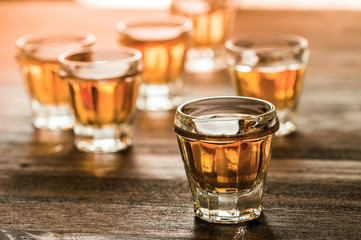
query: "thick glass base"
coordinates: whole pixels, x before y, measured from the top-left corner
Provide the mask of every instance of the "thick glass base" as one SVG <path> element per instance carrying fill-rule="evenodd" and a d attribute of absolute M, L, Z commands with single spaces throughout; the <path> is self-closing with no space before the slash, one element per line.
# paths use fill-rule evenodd
<path fill-rule="evenodd" d="M 196 216 L 206 221 L 215 223 L 234 224 L 241 222 L 248 221 L 257 218 L 261 215 L 262 209 L 261 204 L 262 200 L 264 180 L 262 180 L 259 184 L 248 192 L 232 193 L 209 192 L 198 188 L 195 185 L 191 186 L 192 190 L 194 207 L 194 212 Z"/>
<path fill-rule="evenodd" d="M 125 149 L 132 145 L 131 126 L 125 123 L 117 124 L 110 126 L 103 127 L 99 128 L 99 127 L 86 126 L 78 124 L 75 125 L 74 129 L 75 135 L 76 133 L 75 145 L 79 150 L 84 152 L 103 153 L 117 152 Z"/>
<path fill-rule="evenodd" d="M 32 123 L 35 128 L 45 130 L 60 131 L 64 131 L 71 130 L 74 125 L 74 118 L 70 108 L 67 104 L 60 105 L 56 105 L 42 104 L 35 100 L 32 100 L 31 105 L 33 115 L 32 118 Z"/>
<path fill-rule="evenodd" d="M 291 109 L 280 109 L 282 110 L 277 110 L 280 126 L 278 131 L 277 131 L 275 135 L 278 137 L 286 136 L 291 134 L 295 132 L 296 131 L 295 116 L 295 110 Z"/>
<path fill-rule="evenodd" d="M 218 53 L 222 51 L 218 50 L 214 50 L 210 48 L 203 48 L 201 49 L 192 49 L 188 51 L 187 58 L 185 65 L 185 69 L 189 72 L 208 72 L 219 71 L 224 69 L 227 67 L 226 62 L 224 56 L 224 54 Z"/>
<path fill-rule="evenodd" d="M 140 86 L 139 93 L 137 101 L 137 108 L 141 110 L 148 111 L 158 111 L 174 109 L 180 104 L 182 103 L 182 98 L 180 94 L 182 88 L 182 84 L 174 82 L 175 83 L 154 85 L 152 84 L 143 84 Z"/>

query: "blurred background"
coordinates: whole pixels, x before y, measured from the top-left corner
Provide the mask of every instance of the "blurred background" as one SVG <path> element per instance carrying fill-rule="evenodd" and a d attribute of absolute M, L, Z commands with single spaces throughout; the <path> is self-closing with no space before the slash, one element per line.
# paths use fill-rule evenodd
<path fill-rule="evenodd" d="M 361 1 L 355 0 L 345 0 L 341 1 L 337 0 L 296 0 L 292 1 L 284 0 L 236 0 L 236 3 L 239 8 L 248 9 L 302 9 L 306 10 L 315 9 L 356 10 L 361 10 Z M 79 3 L 86 6 L 95 7 L 110 8 L 114 7 L 119 8 L 138 8 L 161 9 L 166 9 L 170 4 L 172 0 L 134 0 L 130 1 L 126 0 L 75 0 Z"/>
<path fill-rule="evenodd" d="M 20 84 L 21 80 L 15 59 L 15 40 L 22 35 L 39 31 L 44 31 L 56 28 L 72 28 L 85 30 L 96 33 L 97 44 L 104 45 L 117 45 L 117 37 L 115 29 L 116 23 L 123 18 L 134 15 L 134 11 L 165 11 L 169 6 L 172 0 L 56 0 L 0 0 L 0 26 L 8 26 L 0 39 L 0 71 L 4 82 Z M 234 26 L 238 31 L 247 32 L 267 31 L 271 32 L 273 27 L 282 24 L 284 32 L 299 34 L 312 40 L 312 34 L 322 35 L 323 28 L 333 28 L 333 33 L 346 36 L 353 35 L 353 29 L 345 29 L 342 22 L 356 22 L 360 20 L 354 13 L 361 10 L 361 0 L 296 0 L 292 1 L 284 0 L 235 0 L 239 12 L 238 16 L 241 17 L 256 12 L 258 14 L 252 14 L 252 22 L 242 23 L 238 26 Z M 330 19 L 334 17 L 331 12 L 346 11 L 350 13 L 336 24 L 330 24 Z M 295 11 L 291 19 L 285 19 L 280 16 L 275 18 L 271 11 Z M 299 32 L 292 24 L 303 20 L 310 29 Z M 297 14 L 299 10 L 309 12 L 308 18 Z M 320 22 L 321 29 L 315 29 L 314 22 Z M 324 43 L 311 42 L 311 46 L 324 45 Z M 19 75 L 14 79 L 14 73 Z M 320 51 L 319 47 L 313 51 Z M 350 41 L 355 38 L 349 37 Z M 329 66 L 331 70 L 336 69 Z"/>

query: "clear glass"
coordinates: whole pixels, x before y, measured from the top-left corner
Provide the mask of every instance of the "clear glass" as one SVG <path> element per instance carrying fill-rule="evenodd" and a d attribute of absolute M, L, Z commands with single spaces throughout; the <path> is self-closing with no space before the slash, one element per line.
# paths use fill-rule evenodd
<path fill-rule="evenodd" d="M 142 52 L 144 69 L 142 75 L 143 81 L 140 87 L 137 107 L 142 110 L 148 110 L 152 111 L 173 109 L 182 102 L 183 82 L 183 74 L 185 58 L 188 45 L 189 35 L 189 31 L 192 27 L 192 21 L 184 17 L 178 17 L 167 15 L 147 15 L 126 19 L 118 23 L 117 28 L 119 35 L 119 44 L 123 46 L 135 48 Z"/>
<path fill-rule="evenodd" d="M 86 49 L 79 51 L 72 51 L 61 54 L 59 58 L 61 64 L 60 75 L 68 85 L 70 95 L 71 105 L 76 121 L 74 127 L 74 131 L 76 136 L 75 145 L 79 150 L 87 152 L 116 152 L 127 148 L 132 145 L 132 130 L 135 114 L 138 89 L 141 79 L 141 54 L 138 50 L 126 48 L 102 48 L 98 49 Z"/>
<path fill-rule="evenodd" d="M 266 176 L 271 154 L 273 138 L 275 133 L 279 129 L 279 124 L 274 105 L 268 102 L 258 99 L 242 97 L 214 97 L 194 100 L 180 105 L 176 112 L 174 128 L 183 160 L 187 177 L 192 191 L 195 215 L 209 222 L 222 223 L 236 223 L 254 219 L 260 216 L 262 209 L 262 199 Z"/>
<path fill-rule="evenodd" d="M 303 77 L 309 57 L 308 41 L 302 37 L 293 35 L 252 35 L 234 38 L 226 42 L 226 47 L 228 51 L 228 62 L 232 77 L 233 85 L 238 95 L 263 99 L 272 102 L 276 107 L 280 121 L 280 129 L 275 136 L 284 136 L 293 133 L 296 129 L 295 117 L 303 83 Z"/>
<path fill-rule="evenodd" d="M 170 7 L 170 10 L 172 14 L 183 16 L 190 18 L 193 22 L 191 47 L 187 54 L 185 69 L 190 72 L 209 72 L 221 70 L 227 67 L 224 55 L 224 43 L 228 36 L 229 30 L 234 20 L 234 14 L 235 16 L 233 0 L 173 0 Z"/>
<path fill-rule="evenodd" d="M 89 47 L 95 43 L 95 36 L 91 33 L 74 30 L 68 30 L 66 31 L 57 31 L 43 32 L 22 36 L 16 41 L 17 51 L 17 58 L 30 98 L 30 104 L 32 115 L 32 122 L 34 127 L 38 129 L 51 130 L 68 130 L 72 129 L 74 122 L 74 118 L 69 107 L 68 102 L 69 95 L 67 87 L 61 80 L 58 75 L 59 67 L 58 57 L 62 52 L 73 49 Z"/>

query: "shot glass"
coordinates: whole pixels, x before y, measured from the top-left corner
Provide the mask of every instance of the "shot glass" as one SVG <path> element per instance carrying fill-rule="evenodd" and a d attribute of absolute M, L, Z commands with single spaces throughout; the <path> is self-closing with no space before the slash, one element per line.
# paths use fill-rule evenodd
<path fill-rule="evenodd" d="M 232 39 L 225 43 L 228 53 L 228 62 L 232 77 L 233 85 L 238 95 L 263 99 L 272 102 L 277 109 L 278 116 L 280 121 L 280 129 L 275 136 L 284 136 L 293 133 L 296 129 L 295 117 L 300 96 L 303 83 L 303 77 L 309 57 L 308 41 L 302 37 L 294 35 L 280 35 L 254 35 L 244 36 Z"/>
<path fill-rule="evenodd" d="M 225 53 L 224 44 L 228 36 L 229 31 L 233 22 L 235 13 L 233 0 L 173 0 L 170 7 L 171 13 L 176 15 L 185 16 L 192 19 L 193 23 L 191 47 L 187 54 L 187 59 L 185 65 L 185 69 L 190 72 L 211 72 L 225 69 L 227 66 L 224 54 Z"/>
<path fill-rule="evenodd" d="M 23 36 L 16 41 L 17 51 L 17 58 L 23 78 L 24 78 L 30 99 L 30 105 L 32 116 L 32 123 L 35 128 L 47 130 L 69 130 L 73 127 L 74 121 L 68 101 L 69 95 L 67 87 L 61 80 L 58 75 L 59 67 L 58 57 L 62 52 L 73 49 L 89 47 L 95 43 L 95 36 L 91 33 L 74 30 L 68 30 L 66 31 L 57 31 L 41 32 Z"/>
<path fill-rule="evenodd" d="M 176 112 L 174 129 L 176 134 L 186 173 L 193 197 L 194 212 L 197 217 L 210 222 L 231 224 L 254 219 L 260 216 L 262 209 L 261 205 L 266 176 L 271 154 L 273 137 L 279 126 L 275 108 L 271 103 L 259 99 L 234 96 L 236 97 L 213 97 L 193 100 L 180 105 Z"/>
<path fill-rule="evenodd" d="M 60 55 L 59 60 L 61 64 L 60 75 L 69 88 L 71 105 L 75 118 L 74 133 L 75 131 L 75 145 L 79 150 L 87 152 L 115 152 L 128 148 L 132 143 L 132 130 L 135 114 L 138 89 L 141 79 L 141 54 L 138 50 L 126 48 L 96 48 L 66 52 Z"/>
<path fill-rule="evenodd" d="M 117 30 L 119 34 L 119 44 L 123 46 L 135 48 L 141 51 L 143 55 L 143 63 L 144 67 L 142 76 L 143 81 L 140 87 L 137 105 L 139 109 L 147 111 L 168 110 L 177 107 L 182 101 L 183 87 L 184 83 L 183 78 L 184 63 L 189 39 L 189 32 L 192 27 L 192 21 L 186 18 L 167 15 L 153 16 L 155 15 L 148 15 L 135 18 L 131 18 L 120 21 L 117 25 Z"/>

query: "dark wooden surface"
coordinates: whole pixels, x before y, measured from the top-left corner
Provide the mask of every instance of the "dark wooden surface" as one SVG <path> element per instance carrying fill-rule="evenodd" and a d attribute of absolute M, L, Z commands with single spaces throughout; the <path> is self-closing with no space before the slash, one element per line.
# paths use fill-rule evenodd
<path fill-rule="evenodd" d="M 172 127 L 173 111 L 162 113 L 137 113 L 134 147 L 123 153 L 97 155 L 81 153 L 74 149 L 72 133 L 59 134 L 35 131 L 30 124 L 30 117 L 27 98 L 14 58 L 14 42 L 17 37 L 26 33 L 54 28 L 77 28 L 95 32 L 99 45 L 116 45 L 115 23 L 125 16 L 141 13 L 135 11 L 84 9 L 71 2 L 51 1 L 34 3 L 30 2 L 6 1 L 0 3 L 0 175 L 0 239 L 216 239 L 361 239 L 361 25 L 361 12 L 291 11 L 239 11 L 232 35 L 257 32 L 281 32 L 299 34 L 309 39 L 311 47 L 311 58 L 306 77 L 298 115 L 298 132 L 293 136 L 276 140 L 268 176 L 264 200 L 264 213 L 258 220 L 238 225 L 222 225 L 210 224 L 194 218 L 191 202 L 191 197 Z M 228 73 L 223 72 L 217 74 L 187 75 L 185 94 L 186 99 L 216 95 L 233 95 Z"/>

